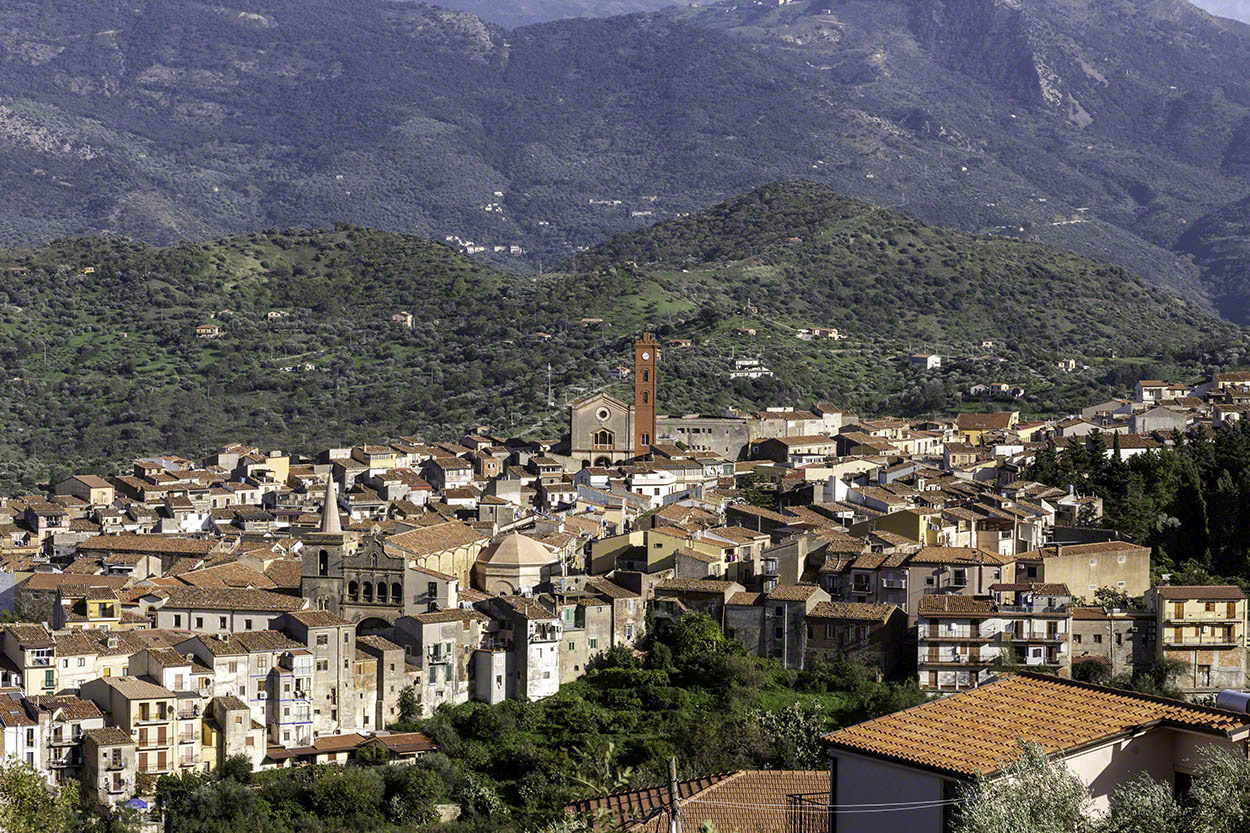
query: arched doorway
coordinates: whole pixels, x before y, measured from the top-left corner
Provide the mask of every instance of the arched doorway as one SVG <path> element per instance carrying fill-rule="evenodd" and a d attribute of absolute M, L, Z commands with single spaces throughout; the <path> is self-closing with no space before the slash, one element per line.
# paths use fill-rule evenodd
<path fill-rule="evenodd" d="M 387 631 L 392 627 L 391 623 L 386 620 L 379 617 L 368 617 L 357 623 L 356 631 L 358 636 L 363 636 L 377 634 L 381 632 Z"/>

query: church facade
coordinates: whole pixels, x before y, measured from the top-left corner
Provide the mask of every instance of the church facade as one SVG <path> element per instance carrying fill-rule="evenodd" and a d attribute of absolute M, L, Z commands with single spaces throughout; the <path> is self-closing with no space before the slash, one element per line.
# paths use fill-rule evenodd
<path fill-rule="evenodd" d="M 645 454 L 656 441 L 656 395 L 658 388 L 657 370 L 659 357 L 658 344 L 652 335 L 646 333 L 634 343 L 634 402 L 630 404 L 604 393 L 596 393 L 570 405 L 570 456 L 592 466 L 611 466 Z"/>

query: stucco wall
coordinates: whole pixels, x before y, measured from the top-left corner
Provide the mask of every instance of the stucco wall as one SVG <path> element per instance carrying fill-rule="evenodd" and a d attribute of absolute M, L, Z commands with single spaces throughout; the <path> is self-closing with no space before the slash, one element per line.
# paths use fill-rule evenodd
<path fill-rule="evenodd" d="M 883 833 L 888 830 L 903 833 L 942 833 L 943 813 L 941 807 L 915 810 L 903 810 L 886 813 L 866 811 L 873 808 L 865 807 L 865 812 L 852 812 L 845 805 L 882 805 L 917 801 L 940 801 L 943 797 L 943 781 L 939 776 L 859 756 L 839 750 L 836 754 L 836 804 L 843 808 L 836 816 L 836 833 Z"/>

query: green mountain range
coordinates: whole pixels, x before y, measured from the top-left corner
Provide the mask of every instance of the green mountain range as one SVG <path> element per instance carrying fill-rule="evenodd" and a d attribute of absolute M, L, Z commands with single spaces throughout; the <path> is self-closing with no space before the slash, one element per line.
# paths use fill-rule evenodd
<path fill-rule="evenodd" d="M 122 234 L 160 244 L 287 226 L 317 227 L 341 222 L 481 245 L 497 265 L 522 270 L 556 262 L 617 233 L 695 211 L 767 182 L 802 177 L 942 225 L 1051 243 L 1111 262 L 1239 321 L 1250 320 L 1240 225 L 1250 188 L 1250 27 L 1209 15 L 1181 0 L 803 0 L 782 6 L 732 2 L 599 19 L 564 20 L 507 30 L 462 12 L 381 0 L 258 0 L 243 9 L 181 0 L 13 0 L 0 13 L 0 241 L 27 244 L 65 235 Z"/>
<path fill-rule="evenodd" d="M 0 249 L 0 359 L 6 386 L 0 401 L 0 490 L 23 488 L 68 471 L 102 470 L 144 453 L 198 454 L 229 440 L 300 451 L 406 434 L 446 440 L 484 423 L 503 433 L 556 439 L 565 428 L 565 403 L 594 390 L 625 391 L 611 371 L 628 360 L 630 339 L 646 327 L 665 339 L 660 404 L 672 414 L 832 399 L 866 414 L 999 406 L 961 399 L 972 382 L 1003 382 L 1027 389 L 1011 407 L 1056 413 L 1125 387 L 1143 375 L 1186 378 L 1250 360 L 1244 331 L 1111 267 L 1040 244 L 940 230 L 805 181 L 767 186 L 702 212 L 620 237 L 539 276 L 497 271 L 438 242 L 346 225 L 327 230 L 255 233 L 166 247 L 100 238 L 68 239 L 33 248 Z M 775 372 L 773 378 L 729 380 L 735 357 L 756 357 Z M 922 349 L 945 355 L 943 371 L 927 374 L 909 367 L 905 356 Z M 838 327 L 842 340 L 800 340 L 801 328 Z M 1075 358 L 1090 369 L 1065 374 L 1054 366 L 1059 358 Z M 202 339 L 200 325 L 216 325 L 220 335 Z M 690 339 L 689 348 L 667 347 L 671 338 Z M 547 404 L 548 365 L 554 402 Z M 393 316 L 412 314 L 412 328 Z"/>

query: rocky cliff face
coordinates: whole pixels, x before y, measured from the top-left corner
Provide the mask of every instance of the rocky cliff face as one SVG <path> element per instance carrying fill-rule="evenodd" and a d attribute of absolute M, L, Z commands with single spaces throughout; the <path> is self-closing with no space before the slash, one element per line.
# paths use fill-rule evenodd
<path fill-rule="evenodd" d="M 1049 92 L 1044 77 L 1049 74 L 1030 39 L 1030 18 L 1018 0 L 919 0 L 912 5 L 910 24 L 918 42 L 946 67 L 983 81 L 1023 104 L 1043 104 Z"/>

